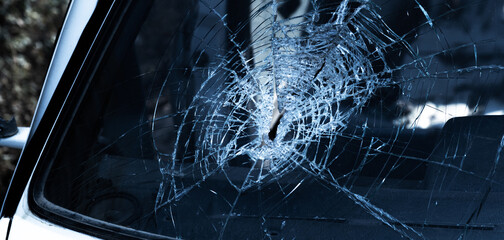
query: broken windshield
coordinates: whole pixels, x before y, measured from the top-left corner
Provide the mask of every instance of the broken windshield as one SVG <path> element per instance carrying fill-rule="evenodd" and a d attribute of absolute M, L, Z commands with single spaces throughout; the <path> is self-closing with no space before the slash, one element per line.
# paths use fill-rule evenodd
<path fill-rule="evenodd" d="M 214 0 L 160 1 L 136 3 L 147 11 L 129 11 L 83 97 L 74 116 L 69 117 L 68 126 L 45 177 L 41 181 L 46 209 L 62 208 L 67 217 L 78 215 L 100 224 L 111 224 L 169 237 L 193 239 L 312 239 L 342 238 L 348 239 L 497 239 L 503 227 L 504 167 L 500 160 L 504 143 L 503 53 L 504 7 L 501 1 L 418 0 L 340 0 L 250 0 L 238 1 Z"/>

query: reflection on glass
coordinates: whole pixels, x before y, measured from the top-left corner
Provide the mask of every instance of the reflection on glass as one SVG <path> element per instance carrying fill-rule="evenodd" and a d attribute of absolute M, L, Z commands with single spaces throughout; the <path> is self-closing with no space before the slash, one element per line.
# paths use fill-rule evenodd
<path fill-rule="evenodd" d="M 408 1 L 253 0 L 243 1 L 192 0 L 188 1 L 141 1 L 148 12 L 130 10 L 122 30 L 110 49 L 83 100 L 46 179 L 44 196 L 51 203 L 90 217 L 138 230 L 166 236 L 185 238 L 260 239 L 328 239 L 498 239 L 504 209 L 502 205 L 504 173 L 501 159 L 504 133 L 503 65 L 500 52 L 504 51 L 503 4 L 499 1 L 414 0 Z"/>

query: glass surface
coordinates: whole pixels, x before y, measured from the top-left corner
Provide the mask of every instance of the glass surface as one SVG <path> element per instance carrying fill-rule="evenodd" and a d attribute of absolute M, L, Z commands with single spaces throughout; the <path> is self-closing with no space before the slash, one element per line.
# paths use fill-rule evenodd
<path fill-rule="evenodd" d="M 500 239 L 504 220 L 504 168 L 501 157 L 504 144 L 504 73 L 504 5 L 502 1 L 421 0 L 340 1 L 318 0 L 255 1 L 207 0 L 175 1 L 160 0 L 153 3 L 145 19 L 134 14 L 129 15 L 84 97 L 57 153 L 47 178 L 39 181 L 45 186 L 44 197 L 50 202 L 71 211 L 122 226 L 166 236 L 195 239 Z"/>

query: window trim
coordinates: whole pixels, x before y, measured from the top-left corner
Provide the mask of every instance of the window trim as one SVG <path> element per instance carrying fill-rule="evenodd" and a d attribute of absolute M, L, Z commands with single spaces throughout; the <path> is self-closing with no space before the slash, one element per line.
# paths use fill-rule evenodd
<path fill-rule="evenodd" d="M 50 151 L 58 148 L 71 122 L 67 121 L 75 116 L 76 110 L 93 78 L 101 62 L 121 23 L 134 1 L 112 1 L 98 1 L 97 6 L 83 32 L 81 37 L 57 87 L 38 128 L 27 145 L 22 155 L 15 175 L 11 184 L 13 186 L 24 186 L 28 183 L 28 207 L 39 217 L 67 228 L 93 236 L 103 238 L 135 239 L 139 238 L 162 239 L 173 239 L 167 237 L 141 231 L 105 222 L 62 208 L 46 200 L 43 195 L 43 186 L 38 179 L 44 179 L 47 174 L 46 169 L 51 166 L 54 153 Z M 24 190 L 19 187 L 10 191 L 4 205 L 2 216 L 13 217 Z M 33 170 L 33 179 L 28 182 Z"/>

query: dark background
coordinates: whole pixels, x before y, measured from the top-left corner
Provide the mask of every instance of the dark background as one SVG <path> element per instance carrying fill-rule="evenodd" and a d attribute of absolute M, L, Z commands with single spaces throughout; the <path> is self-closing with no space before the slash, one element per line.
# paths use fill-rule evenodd
<path fill-rule="evenodd" d="M 14 116 L 19 126 L 29 126 L 34 112 L 52 54 L 58 32 L 63 22 L 69 0 L 0 0 L 0 118 L 9 119 Z M 6 189 L 20 153 L 20 150 L 0 147 L 0 201 L 3 201 Z"/>

